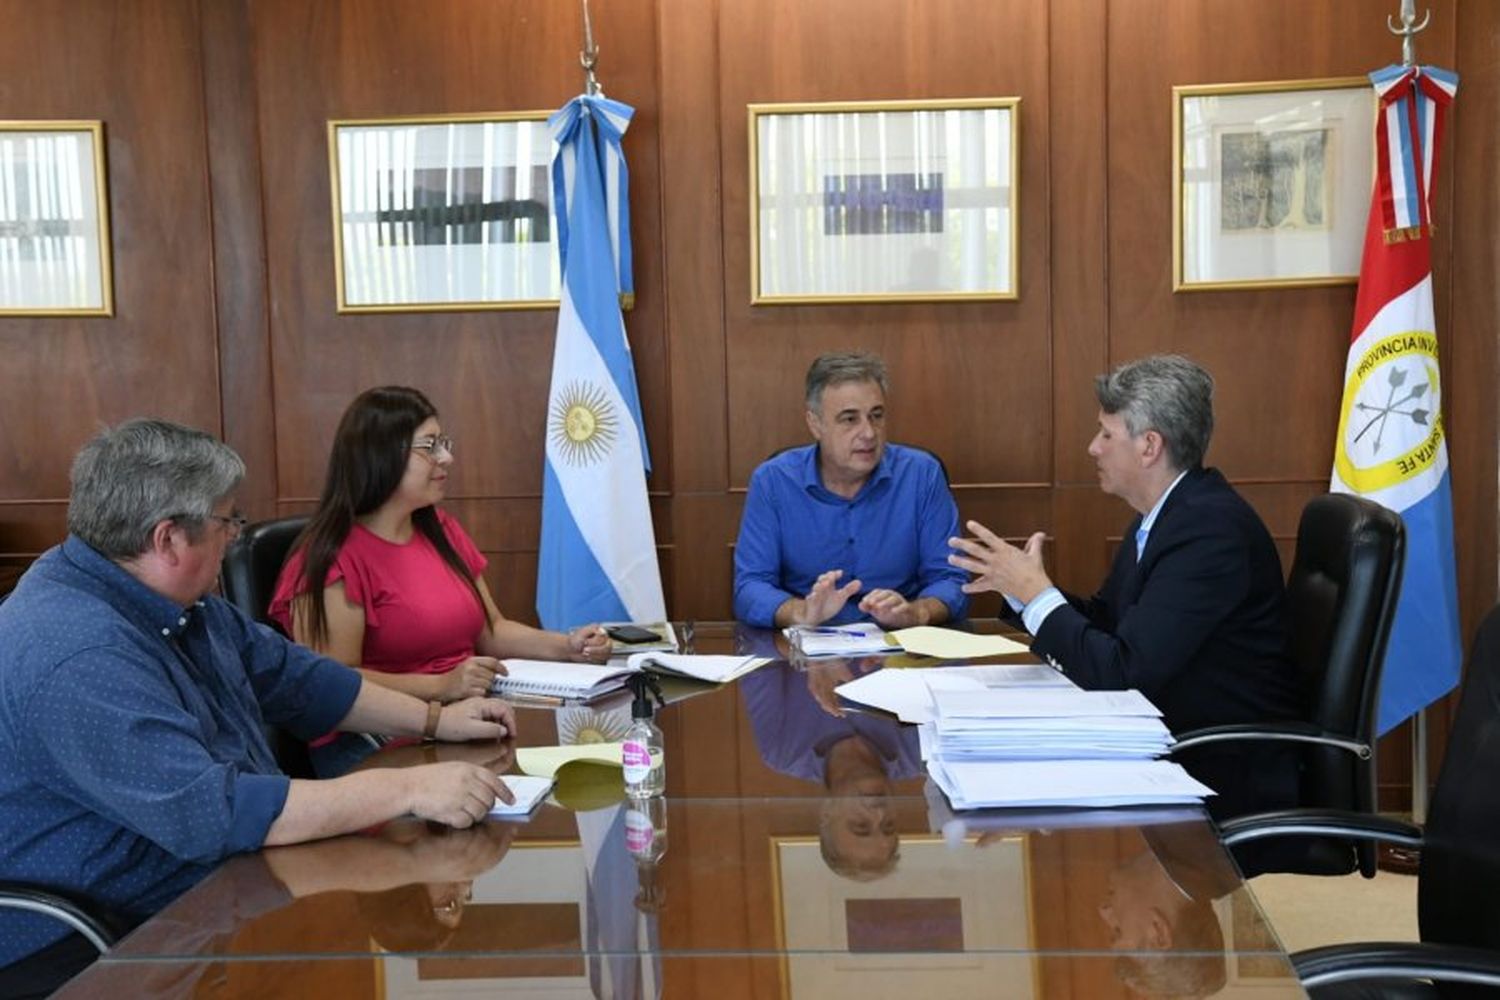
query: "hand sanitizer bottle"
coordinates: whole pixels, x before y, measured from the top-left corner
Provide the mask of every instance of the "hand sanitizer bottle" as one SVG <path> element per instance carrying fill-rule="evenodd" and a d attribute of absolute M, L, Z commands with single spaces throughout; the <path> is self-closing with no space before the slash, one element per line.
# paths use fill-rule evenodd
<path fill-rule="evenodd" d="M 665 767 L 662 732 L 653 722 L 653 708 L 646 685 L 642 683 L 635 686 L 635 697 L 632 709 L 632 724 L 625 734 L 623 748 L 624 782 L 627 793 L 634 797 L 646 797 L 662 794 L 665 788 Z"/>

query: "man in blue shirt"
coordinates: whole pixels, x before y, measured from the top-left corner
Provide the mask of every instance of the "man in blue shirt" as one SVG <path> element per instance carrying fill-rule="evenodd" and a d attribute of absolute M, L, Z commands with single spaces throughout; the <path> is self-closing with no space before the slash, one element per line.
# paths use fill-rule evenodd
<path fill-rule="evenodd" d="M 84 447 L 73 464 L 68 539 L 39 558 L 0 609 L 0 880 L 25 881 L 81 895 L 132 924 L 155 912 L 230 854 L 355 831 L 406 813 L 463 828 L 484 817 L 496 798 L 511 796 L 491 770 L 463 762 L 361 772 L 331 781 L 292 780 L 280 772 L 264 737 L 263 718 L 307 740 L 335 729 L 463 741 L 513 733 L 513 711 L 500 699 L 475 698 L 441 707 L 361 680 L 358 673 L 282 638 L 213 595 L 223 553 L 243 523 L 232 504 L 245 467 L 234 451 L 203 433 L 162 421 L 134 420 L 101 434 Z M 61 923 L 5 909 L 0 912 L 0 967 L 68 943 Z"/>
<path fill-rule="evenodd" d="M 933 455 L 919 449 L 885 443 L 887 377 L 884 364 L 871 354 L 824 354 L 813 363 L 806 376 L 806 420 L 815 444 L 781 452 L 758 467 L 752 475 L 735 552 L 734 613 L 739 620 L 759 626 L 813 626 L 871 619 L 889 628 L 939 623 L 965 616 L 964 575 L 947 565 L 947 539 L 957 530 L 957 510 L 942 467 Z"/>

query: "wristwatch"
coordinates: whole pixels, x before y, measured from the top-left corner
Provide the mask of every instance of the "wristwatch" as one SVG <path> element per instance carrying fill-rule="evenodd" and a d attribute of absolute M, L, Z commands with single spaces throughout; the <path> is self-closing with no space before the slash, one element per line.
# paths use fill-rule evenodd
<path fill-rule="evenodd" d="M 428 708 L 423 735 L 424 740 L 437 740 L 437 730 L 442 709 L 442 705 L 438 700 L 428 701 Z"/>

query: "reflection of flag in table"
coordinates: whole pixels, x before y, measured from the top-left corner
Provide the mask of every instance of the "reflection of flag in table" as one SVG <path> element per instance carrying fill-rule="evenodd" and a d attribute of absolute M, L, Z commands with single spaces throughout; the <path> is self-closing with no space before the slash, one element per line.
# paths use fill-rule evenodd
<path fill-rule="evenodd" d="M 634 111 L 628 106 L 596 95 L 575 98 L 548 120 L 559 149 L 553 163 L 554 193 L 562 271 L 562 290 L 548 408 L 537 604 L 542 625 L 556 630 L 598 620 L 660 621 L 666 618 L 645 483 L 649 465 L 633 364 L 620 309 L 620 296 L 631 292 L 627 175 L 619 143 Z"/>
<path fill-rule="evenodd" d="M 1376 127 L 1377 178 L 1367 225 L 1331 486 L 1334 491 L 1364 495 L 1402 514 L 1407 533 L 1405 570 L 1382 681 L 1377 731 L 1383 733 L 1455 687 L 1462 656 L 1458 619 L 1450 478 L 1441 409 L 1438 350 L 1432 301 L 1430 202 L 1446 110 L 1457 90 L 1457 75 L 1436 68 L 1391 66 L 1370 75 L 1381 105 Z"/>

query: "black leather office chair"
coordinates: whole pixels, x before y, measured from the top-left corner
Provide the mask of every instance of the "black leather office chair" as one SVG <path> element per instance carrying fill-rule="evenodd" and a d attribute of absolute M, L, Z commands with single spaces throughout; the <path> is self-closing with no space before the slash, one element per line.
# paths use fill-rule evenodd
<path fill-rule="evenodd" d="M 1490 612 L 1478 631 L 1469 658 L 1465 683 L 1442 767 L 1433 794 L 1425 830 L 1393 820 L 1336 812 L 1297 810 L 1231 821 L 1223 825 L 1224 842 L 1231 846 L 1267 837 L 1284 835 L 1357 836 L 1421 848 L 1418 890 L 1419 943 L 1368 943 L 1311 949 L 1291 956 L 1299 975 L 1317 998 L 1367 996 L 1410 997 L 1500 996 L 1500 803 L 1500 607 Z M 1441 989 L 1420 980 L 1441 980 Z"/>
<path fill-rule="evenodd" d="M 0 967 L 0 996 L 23 998 L 49 996 L 105 953 L 135 923 L 73 893 L 28 883 L 0 881 L 0 910 L 20 911 L 58 921 L 69 933 L 65 937 L 22 959 Z"/>
<path fill-rule="evenodd" d="M 294 516 L 247 525 L 239 537 L 226 551 L 221 570 L 221 586 L 225 599 L 257 621 L 280 630 L 266 615 L 279 573 L 294 543 L 309 521 L 308 516 Z M 280 728 L 267 724 L 264 729 L 270 748 L 283 771 L 292 777 L 311 778 L 315 776 L 306 744 Z"/>
<path fill-rule="evenodd" d="M 57 920 L 79 934 L 101 954 L 111 947 L 119 935 L 121 928 L 117 920 L 100 912 L 97 907 L 68 893 L 27 883 L 0 881 L 0 909 L 9 909 L 41 914 Z"/>
<path fill-rule="evenodd" d="M 1232 740 L 1290 740 L 1305 744 L 1298 805 L 1304 807 L 1376 813 L 1375 730 L 1380 678 L 1404 563 L 1404 525 L 1397 514 L 1369 500 L 1341 493 L 1316 497 L 1304 507 L 1286 594 L 1290 617 L 1288 649 L 1302 679 L 1309 714 L 1307 722 L 1215 727 L 1181 735 L 1173 754 L 1206 744 Z M 1378 855 L 1370 841 L 1306 840 L 1293 852 L 1277 857 L 1272 870 L 1331 875 L 1347 874 L 1357 868 L 1367 877 L 1374 877 Z"/>
<path fill-rule="evenodd" d="M 293 544 L 310 520 L 307 516 L 294 516 L 249 524 L 226 552 L 221 571 L 221 583 L 224 597 L 258 622 L 274 625 L 266 614 L 281 569 Z"/>

